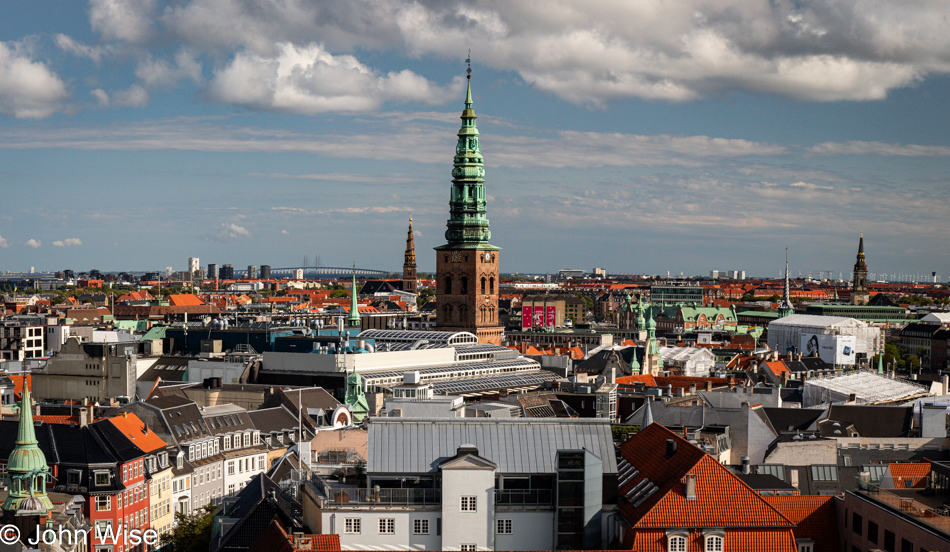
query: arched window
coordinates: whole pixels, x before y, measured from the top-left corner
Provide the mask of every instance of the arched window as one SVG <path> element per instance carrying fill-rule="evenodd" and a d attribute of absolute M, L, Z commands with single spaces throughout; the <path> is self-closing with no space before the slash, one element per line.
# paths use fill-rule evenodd
<path fill-rule="evenodd" d="M 718 535 L 711 535 L 706 537 L 705 541 L 704 552 L 723 552 L 724 548 L 723 546 L 724 542 L 723 537 Z"/>
<path fill-rule="evenodd" d="M 465 295 L 463 294 L 467 294 L 467 285 L 468 281 L 466 276 L 462 276 L 461 278 L 460 285 L 460 294 Z"/>
<path fill-rule="evenodd" d="M 444 285 L 444 289 L 443 293 L 447 295 L 451 295 L 452 293 L 452 278 L 450 275 L 446 275 L 448 276 L 445 276 Z"/>
<path fill-rule="evenodd" d="M 495 280 L 493 276 L 489 279 L 489 294 L 494 294 Z"/>
<path fill-rule="evenodd" d="M 685 536 L 678 535 L 674 535 L 669 537 L 668 546 L 668 552 L 686 552 L 687 548 L 687 540 Z"/>
<path fill-rule="evenodd" d="M 486 292 L 486 287 L 487 281 L 485 277 L 481 277 L 481 294 L 485 294 Z"/>

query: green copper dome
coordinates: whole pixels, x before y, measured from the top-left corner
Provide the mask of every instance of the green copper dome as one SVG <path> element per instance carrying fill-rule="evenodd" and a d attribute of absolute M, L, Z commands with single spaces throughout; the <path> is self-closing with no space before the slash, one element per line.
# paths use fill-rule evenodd
<path fill-rule="evenodd" d="M 15 512 L 21 509 L 21 504 L 28 499 L 34 499 L 28 501 L 30 511 L 52 510 L 52 504 L 46 494 L 46 485 L 50 472 L 45 455 L 39 447 L 35 434 L 32 416 L 30 393 L 26 377 L 24 381 L 17 436 L 14 449 L 7 460 L 7 470 L 10 483 L 10 492 L 2 507 L 2 510 Z"/>
<path fill-rule="evenodd" d="M 465 107 L 461 116 L 462 124 L 458 134 L 458 139 L 452 172 L 452 184 L 450 202 L 450 218 L 447 222 L 446 239 L 448 243 L 435 249 L 464 249 L 497 250 L 501 249 L 487 243 L 491 236 L 486 210 L 486 191 L 484 183 L 485 170 L 479 143 L 479 133 L 475 123 L 476 116 L 473 107 L 470 79 L 466 91 Z"/>

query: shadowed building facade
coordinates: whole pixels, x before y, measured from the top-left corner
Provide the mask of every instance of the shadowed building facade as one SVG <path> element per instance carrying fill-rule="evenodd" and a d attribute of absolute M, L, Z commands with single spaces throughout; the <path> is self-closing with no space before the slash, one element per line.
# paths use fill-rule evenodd
<path fill-rule="evenodd" d="M 447 223 L 446 244 L 436 247 L 437 289 L 437 328 L 446 331 L 468 331 L 475 334 L 481 342 L 501 345 L 503 329 L 498 320 L 499 248 L 488 243 L 491 236 L 486 210 L 485 172 L 481 153 L 469 80 L 454 162 L 450 204 L 450 217 Z"/>

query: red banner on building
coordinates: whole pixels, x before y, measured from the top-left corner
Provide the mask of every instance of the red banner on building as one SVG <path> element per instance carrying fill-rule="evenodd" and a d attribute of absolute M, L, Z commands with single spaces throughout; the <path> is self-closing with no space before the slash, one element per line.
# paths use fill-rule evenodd
<path fill-rule="evenodd" d="M 532 307 L 528 306 L 524 306 L 522 309 L 522 328 L 527 329 L 532 327 Z"/>

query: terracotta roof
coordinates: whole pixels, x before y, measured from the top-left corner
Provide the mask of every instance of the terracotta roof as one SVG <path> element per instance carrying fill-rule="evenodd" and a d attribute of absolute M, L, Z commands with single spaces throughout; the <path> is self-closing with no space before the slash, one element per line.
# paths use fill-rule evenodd
<path fill-rule="evenodd" d="M 791 374 L 791 372 L 784 362 L 780 361 L 768 361 L 763 363 L 774 375 L 779 376 L 783 373 Z"/>
<path fill-rule="evenodd" d="M 72 416 L 66 415 L 33 415 L 33 420 L 49 424 L 58 424 L 62 425 L 79 424 L 79 415 Z"/>
<path fill-rule="evenodd" d="M 758 494 L 712 457 L 684 439 L 655 422 L 621 445 L 621 457 L 640 472 L 620 486 L 619 494 L 627 502 L 620 507 L 621 513 L 634 528 L 695 527 L 737 527 L 741 528 L 792 527 L 792 523 L 762 499 Z M 689 475 L 695 476 L 696 499 L 688 499 L 686 495 L 687 480 Z M 672 454 L 667 454 L 667 440 L 672 440 L 677 447 Z M 655 491 L 647 496 L 644 490 L 656 487 Z M 729 509 L 721 506 L 726 503 L 730 504 Z"/>
<path fill-rule="evenodd" d="M 643 383 L 648 386 L 655 387 L 657 386 L 656 380 L 652 374 L 644 374 L 640 375 L 617 377 L 615 381 L 619 384 L 625 384 L 632 385 L 636 383 Z"/>
<path fill-rule="evenodd" d="M 306 534 L 300 535 L 292 536 L 287 533 L 275 518 L 260 535 L 256 541 L 248 548 L 248 552 L 335 552 L 341 550 L 339 534 Z"/>
<path fill-rule="evenodd" d="M 905 488 L 909 487 L 922 488 L 926 487 L 927 479 L 930 475 L 931 471 L 931 465 L 930 461 L 926 460 L 922 462 L 889 463 L 889 470 L 896 488 Z"/>
<path fill-rule="evenodd" d="M 108 419 L 123 435 L 130 439 L 135 446 L 146 453 L 165 448 L 166 444 L 156 433 L 148 428 L 146 424 L 133 413 L 127 412 L 120 416 L 115 416 Z"/>
<path fill-rule="evenodd" d="M 794 531 L 795 537 L 800 539 L 807 538 L 812 539 L 815 543 L 814 552 L 837 552 L 839 548 L 838 532 L 836 518 L 836 510 L 833 496 L 806 495 L 791 496 L 787 495 L 774 495 L 762 497 L 797 526 Z"/>
<path fill-rule="evenodd" d="M 167 297 L 170 306 L 199 306 L 204 304 L 198 297 L 192 294 L 172 294 Z"/>
<path fill-rule="evenodd" d="M 27 382 L 27 385 L 32 389 L 32 383 L 31 374 L 15 375 L 11 374 L 7 376 L 13 381 L 14 385 L 14 392 L 16 400 L 20 400 L 23 387 L 24 378 Z"/>
<path fill-rule="evenodd" d="M 797 547 L 793 533 L 791 529 L 777 529 L 763 528 L 761 529 L 726 529 L 723 549 L 732 552 L 797 552 Z M 633 541 L 629 547 L 632 551 L 641 552 L 668 552 L 666 530 L 636 530 Z M 702 552 L 706 550 L 702 532 L 692 531 L 687 536 L 687 552 Z"/>

